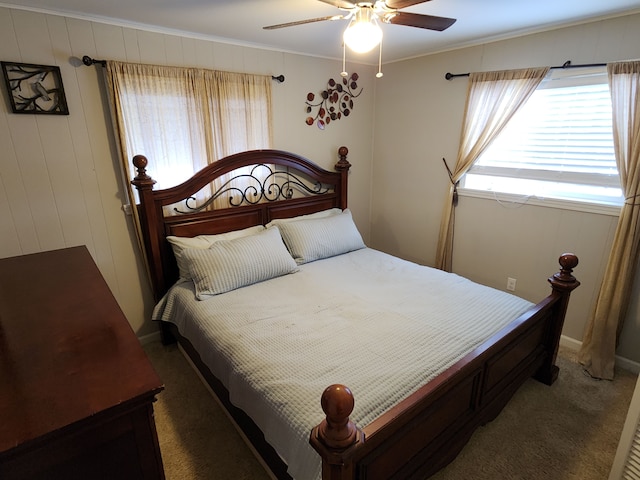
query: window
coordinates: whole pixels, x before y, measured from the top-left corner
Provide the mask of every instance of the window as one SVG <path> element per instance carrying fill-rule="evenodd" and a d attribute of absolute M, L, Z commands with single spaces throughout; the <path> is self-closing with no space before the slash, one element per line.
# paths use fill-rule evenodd
<path fill-rule="evenodd" d="M 149 159 L 148 172 L 156 182 L 155 189 L 168 188 L 179 184 L 207 165 L 225 156 L 245 150 L 271 148 L 271 77 L 209 70 L 123 63 L 111 61 L 107 65 L 123 158 L 126 163 L 123 170 L 127 174 L 126 185 L 136 174 L 131 159 L 134 155 L 143 154 Z M 189 207 L 197 208 L 207 203 L 213 189 L 207 186 L 195 196 Z M 137 191 L 129 190 L 130 197 L 137 201 Z M 224 178 L 214 185 L 213 191 L 228 179 Z M 167 206 L 164 213 L 173 214 L 173 207 Z M 221 205 L 228 197 L 221 197 L 215 201 Z"/>
<path fill-rule="evenodd" d="M 548 76 L 464 177 L 463 189 L 503 193 L 536 198 L 619 206 L 623 203 L 613 144 L 611 102 L 605 67 L 587 70 L 580 70 L 579 74 L 565 70 L 551 70 Z"/>
<path fill-rule="evenodd" d="M 131 154 L 144 154 L 152 162 L 153 178 L 157 182 L 155 188 L 160 189 L 174 186 L 189 178 L 198 170 L 206 165 L 206 148 L 203 136 L 204 130 L 196 116 L 198 112 L 196 99 L 190 98 L 187 92 L 142 93 L 136 90 L 122 89 L 120 93 L 127 150 Z M 133 164 L 129 161 L 130 176 L 135 176 Z"/>

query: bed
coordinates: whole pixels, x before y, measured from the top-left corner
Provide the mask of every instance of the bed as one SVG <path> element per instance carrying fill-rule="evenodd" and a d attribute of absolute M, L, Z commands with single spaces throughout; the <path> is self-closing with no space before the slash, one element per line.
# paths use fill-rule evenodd
<path fill-rule="evenodd" d="M 153 179 L 147 173 L 148 160 L 140 154 L 132 159 L 138 174 L 132 182 L 139 194 L 138 210 L 149 272 L 157 304 L 152 317 L 161 324 L 163 341 L 178 343 L 277 478 L 350 480 L 355 479 L 427 478 L 455 458 L 477 427 L 495 418 L 522 383 L 531 377 L 550 385 L 557 379 L 556 354 L 570 294 L 579 284 L 571 272 L 579 262 L 575 254 L 560 255 L 560 271 L 549 278 L 552 293 L 537 304 L 445 272 L 407 262 L 367 247 L 355 226 L 347 202 L 349 166 L 346 146 L 339 149 L 335 171 L 329 171 L 296 154 L 277 150 L 255 150 L 232 155 L 210 165 L 179 186 L 155 191 Z M 219 179 L 203 201 L 195 194 Z"/>

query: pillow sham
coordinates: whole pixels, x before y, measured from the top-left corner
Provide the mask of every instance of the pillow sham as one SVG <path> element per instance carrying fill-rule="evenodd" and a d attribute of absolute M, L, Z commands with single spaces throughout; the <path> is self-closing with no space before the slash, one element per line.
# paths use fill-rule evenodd
<path fill-rule="evenodd" d="M 189 271 L 195 285 L 196 297 L 200 300 L 239 288 L 293 272 L 297 270 L 297 265 L 287 250 L 283 242 L 277 226 L 259 233 L 230 240 L 220 240 L 215 242 L 207 249 L 185 249 L 182 254 L 188 265 Z"/>
<path fill-rule="evenodd" d="M 334 215 L 341 214 L 342 210 L 339 208 L 332 208 L 310 214 L 301 215 L 294 217 L 278 219 L 275 219 L 265 225 L 268 228 L 274 225 L 279 225 L 283 223 L 287 223 L 300 220 L 305 220 L 319 218 L 323 218 Z"/>
<path fill-rule="evenodd" d="M 207 249 L 215 242 L 223 240 L 229 240 L 255 234 L 264 231 L 265 227 L 261 225 L 257 225 L 243 229 L 228 232 L 220 234 L 210 235 L 201 235 L 194 237 L 189 237 L 167 236 L 166 239 L 171 245 L 179 270 L 179 281 L 191 280 L 188 266 L 186 261 L 183 256 L 184 250 L 189 248 L 194 249 Z"/>
<path fill-rule="evenodd" d="M 339 214 L 321 218 L 315 218 L 283 223 L 278 226 L 284 241 L 289 251 L 298 265 L 364 248 L 366 248 L 361 236 L 354 223 L 349 208 Z"/>

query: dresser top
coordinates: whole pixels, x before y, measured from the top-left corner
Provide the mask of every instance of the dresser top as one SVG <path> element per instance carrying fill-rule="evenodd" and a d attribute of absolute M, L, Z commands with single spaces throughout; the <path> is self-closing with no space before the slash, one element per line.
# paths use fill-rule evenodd
<path fill-rule="evenodd" d="M 150 363 L 130 325 L 118 305 L 87 249 L 83 246 L 4 259 L 0 260 L 0 454 L 44 436 L 53 435 L 72 424 L 117 408 L 123 408 L 141 401 L 147 401 L 163 389 L 162 382 Z"/>

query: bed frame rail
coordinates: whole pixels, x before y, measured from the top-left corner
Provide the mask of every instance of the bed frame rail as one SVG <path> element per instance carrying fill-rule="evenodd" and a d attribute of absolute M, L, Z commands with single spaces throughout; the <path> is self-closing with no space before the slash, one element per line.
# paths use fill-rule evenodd
<path fill-rule="evenodd" d="M 552 294 L 467 355 L 442 374 L 362 429 L 355 426 L 349 419 L 354 403 L 353 393 L 344 385 L 330 385 L 322 395 L 321 404 L 326 417 L 311 433 L 310 442 L 323 459 L 323 480 L 381 480 L 419 478 L 423 479 L 449 464 L 469 440 L 476 428 L 494 419 L 500 412 L 522 383 L 532 376 L 549 386 L 557 379 L 558 369 L 555 364 L 561 332 L 571 292 L 581 284 L 572 276 L 572 270 L 579 262 L 574 254 L 563 254 L 559 260 L 562 270 L 548 279 L 552 288 Z"/>

